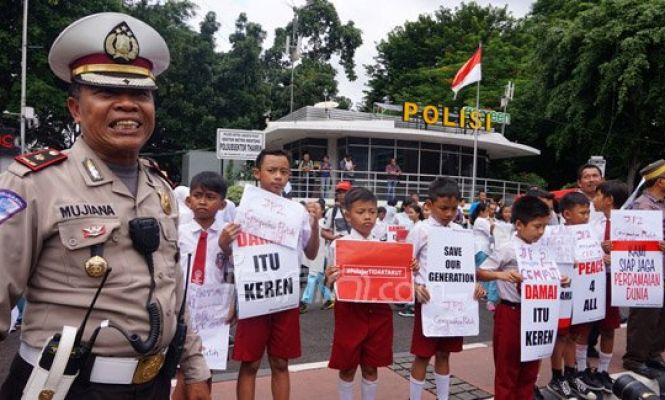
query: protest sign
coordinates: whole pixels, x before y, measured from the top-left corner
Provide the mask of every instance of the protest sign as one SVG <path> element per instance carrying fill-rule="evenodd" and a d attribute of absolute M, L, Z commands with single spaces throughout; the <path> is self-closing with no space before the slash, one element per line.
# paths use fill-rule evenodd
<path fill-rule="evenodd" d="M 217 283 L 201 286 L 189 285 L 188 304 L 193 331 L 201 337 L 203 346 L 202 353 L 210 369 L 217 370 L 225 370 L 227 365 L 229 341 L 229 325 L 226 321 L 230 308 L 232 298 L 234 294 L 232 284 Z"/>
<path fill-rule="evenodd" d="M 408 230 L 406 227 L 398 225 L 387 225 L 387 235 L 386 240 L 389 242 L 402 242 L 406 241 L 406 237 L 408 236 Z"/>
<path fill-rule="evenodd" d="M 520 336 L 521 350 L 520 354 L 522 362 L 531 361 L 546 358 L 552 354 L 557 332 L 559 309 L 559 294 L 560 274 L 557 266 L 546 248 L 539 244 L 530 245 L 518 242 L 515 246 L 518 269 L 522 278 L 521 287 L 521 331 Z"/>
<path fill-rule="evenodd" d="M 662 219 L 662 211 L 634 210 L 612 210 L 611 217 L 611 238 L 612 242 L 611 255 L 611 272 L 612 306 L 659 308 L 663 306 L 663 255 L 658 246 L 659 241 L 663 240 Z"/>
<path fill-rule="evenodd" d="M 233 255 L 238 301 L 238 318 L 243 319 L 277 312 L 297 307 L 299 303 L 299 278 L 300 268 L 299 255 L 297 251 L 274 243 L 245 232 L 241 232 L 233 243 Z"/>
<path fill-rule="evenodd" d="M 243 231 L 270 241 L 293 249 L 297 247 L 305 211 L 300 204 L 248 184 L 244 189 L 243 195 L 237 209 L 234 222 L 240 225 Z"/>
<path fill-rule="evenodd" d="M 575 236 L 563 225 L 547 225 L 544 234 L 538 243 L 548 249 L 559 269 L 560 275 L 572 278 L 573 274 L 575 243 Z M 571 287 L 565 288 L 561 286 L 560 291 L 559 329 L 563 329 L 569 327 L 571 323 L 573 302 L 573 292 Z"/>
<path fill-rule="evenodd" d="M 474 239 L 471 231 L 459 231 L 441 227 L 430 227 L 428 234 L 426 287 L 430 295 L 430 301 L 422 305 L 422 318 L 423 334 L 428 337 L 455 336 L 466 336 L 479 335 L 479 316 L 478 303 L 473 297 L 475 286 Z"/>
<path fill-rule="evenodd" d="M 413 258 L 413 245 L 409 243 L 393 243 L 357 240 L 339 240 L 335 242 L 335 262 L 340 270 L 340 275 L 335 284 L 336 296 L 339 301 L 390 303 L 408 303 L 414 300 L 413 274 L 410 266 Z"/>
<path fill-rule="evenodd" d="M 575 237 L 575 254 L 576 266 L 573 276 L 571 276 L 571 285 L 573 292 L 573 311 L 572 324 L 580 324 L 600 320 L 605 318 L 607 281 L 606 269 L 603 260 L 603 253 L 600 243 L 589 224 L 567 226 Z"/>

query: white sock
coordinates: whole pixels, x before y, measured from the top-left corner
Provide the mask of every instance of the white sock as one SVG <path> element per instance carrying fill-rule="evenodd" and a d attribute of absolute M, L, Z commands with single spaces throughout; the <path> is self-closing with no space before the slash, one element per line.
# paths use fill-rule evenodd
<path fill-rule="evenodd" d="M 437 400 L 448 400 L 449 395 L 449 391 L 450 375 L 441 375 L 435 372 L 435 380 L 437 391 Z"/>
<path fill-rule="evenodd" d="M 353 389 L 354 383 L 353 381 L 349 382 L 343 381 L 342 379 L 338 379 L 338 385 L 339 399 L 342 400 L 353 400 Z"/>
<path fill-rule="evenodd" d="M 422 393 L 423 387 L 425 381 L 424 380 L 420 381 L 411 376 L 410 379 L 410 400 L 421 400 Z"/>
<path fill-rule="evenodd" d="M 609 367 L 610 362 L 612 357 L 612 353 L 603 353 L 601 350 L 599 353 L 599 357 L 598 372 L 607 372 Z"/>
<path fill-rule="evenodd" d="M 588 345 L 582 345 L 576 344 L 576 349 L 575 353 L 577 369 L 579 371 L 584 371 L 587 367 L 587 355 Z"/>
<path fill-rule="evenodd" d="M 363 378 L 361 386 L 361 400 L 376 400 L 377 383 L 378 379 L 374 381 L 370 381 Z"/>

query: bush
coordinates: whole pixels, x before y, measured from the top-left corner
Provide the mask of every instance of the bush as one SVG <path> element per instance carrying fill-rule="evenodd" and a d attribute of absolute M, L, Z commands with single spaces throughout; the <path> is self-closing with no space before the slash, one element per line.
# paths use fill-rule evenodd
<path fill-rule="evenodd" d="M 226 198 L 231 201 L 237 206 L 239 203 L 241 198 L 244 191 L 244 186 L 240 185 L 234 185 L 230 187 L 229 187 Z"/>

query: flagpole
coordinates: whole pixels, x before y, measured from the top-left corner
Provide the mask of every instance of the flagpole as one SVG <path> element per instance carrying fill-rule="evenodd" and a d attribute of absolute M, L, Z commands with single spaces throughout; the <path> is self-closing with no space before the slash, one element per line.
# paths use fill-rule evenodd
<path fill-rule="evenodd" d="M 473 139 L 473 155 L 472 174 L 471 197 L 470 195 L 471 202 L 473 202 L 476 189 L 477 167 L 477 161 L 478 139 L 478 123 L 476 123 L 476 127 L 474 128 Z M 478 114 L 479 119 L 480 117 L 479 99 L 480 95 L 480 79 L 477 83 L 476 104 L 476 111 Z M 479 49 L 482 48 L 482 43 L 479 43 Z"/>

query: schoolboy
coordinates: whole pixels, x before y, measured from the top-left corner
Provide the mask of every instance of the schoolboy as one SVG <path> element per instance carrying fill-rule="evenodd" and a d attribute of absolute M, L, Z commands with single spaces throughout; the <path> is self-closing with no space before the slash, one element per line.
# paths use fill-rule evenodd
<path fill-rule="evenodd" d="M 192 177 L 189 194 L 185 199 L 186 206 L 191 210 L 194 219 L 178 226 L 178 245 L 182 255 L 191 254 L 192 260 L 190 276 L 185 278 L 190 280 L 187 298 L 192 299 L 197 288 L 204 287 L 218 287 L 223 284 L 233 284 L 232 269 L 229 268 L 229 263 L 225 263 L 218 244 L 219 237 L 225 222 L 219 216 L 218 211 L 224 208 L 227 189 L 227 184 L 219 174 L 212 172 L 202 172 Z M 185 398 L 184 385 L 184 377 L 179 370 L 177 377 L 177 383 L 171 398 L 176 400 Z M 187 257 L 181 257 L 181 266 L 186 273 Z M 191 314 L 195 314 L 195 310 L 190 309 Z"/>
<path fill-rule="evenodd" d="M 289 399 L 290 383 L 287 360 L 300 357 L 301 353 L 299 321 L 300 314 L 298 307 L 271 314 L 239 320 L 237 325 L 233 355 L 233 359 L 241 362 L 237 384 L 237 400 L 247 400 L 254 399 L 256 377 L 264 351 L 267 349 L 272 381 L 271 386 L 273 399 L 278 400 Z M 290 176 L 290 158 L 283 150 L 262 150 L 257 157 L 254 175 L 260 188 L 280 196 Z M 310 259 L 315 258 L 319 245 L 319 228 L 318 221 L 308 215 L 302 207 L 302 221 L 299 235 L 298 254 L 303 254 Z M 231 245 L 241 231 L 241 225 L 232 223 L 225 226 L 220 237 L 219 244 L 227 258 L 233 253 Z"/>
<path fill-rule="evenodd" d="M 608 393 L 612 393 L 613 380 L 609 376 L 608 369 L 613 352 L 614 336 L 614 331 L 621 326 L 619 307 L 611 307 L 610 272 L 609 258 L 610 218 L 611 210 L 619 208 L 628 198 L 630 191 L 625 183 L 614 180 L 600 183 L 597 187 L 593 202 L 596 211 L 602 213 L 602 217 L 597 219 L 592 225 L 605 253 L 604 259 L 607 273 L 605 318 L 597 322 L 600 334 L 600 347 L 598 367 L 595 372 L 587 366 L 588 337 L 592 324 L 584 324 L 575 328 L 576 353 L 575 354 L 578 372 L 582 381 L 593 390 L 602 390 Z"/>
<path fill-rule="evenodd" d="M 533 389 L 537 378 L 540 361 L 520 362 L 520 343 L 521 299 L 519 288 L 522 279 L 518 269 L 518 265 L 515 249 L 515 244 L 531 244 L 537 242 L 542 236 L 550 218 L 550 211 L 547 205 L 536 197 L 523 196 L 514 203 L 512 217 L 517 234 L 507 243 L 493 252 L 483 263 L 477 271 L 478 280 L 483 281 L 496 280 L 501 300 L 496 308 L 494 321 L 493 345 L 495 369 L 495 400 L 532 399 L 534 394 Z M 562 283 L 567 284 L 570 278 L 562 277 Z"/>
<path fill-rule="evenodd" d="M 574 325 L 567 329 L 559 329 L 551 359 L 552 371 L 552 381 L 547 385 L 549 390 L 553 392 L 560 398 L 566 399 L 575 398 L 574 394 L 585 399 L 596 399 L 596 396 L 583 380 L 581 374 L 575 369 L 575 341 L 580 325 Z M 590 203 L 587 197 L 579 192 L 572 192 L 565 195 L 558 204 L 561 215 L 565 221 L 565 225 L 579 225 L 588 223 L 590 215 Z M 587 333 L 587 329 L 581 328 Z"/>
<path fill-rule="evenodd" d="M 438 400 L 447 400 L 449 395 L 450 375 L 449 356 L 451 352 L 462 352 L 463 337 L 427 337 L 423 335 L 422 318 L 422 304 L 430 301 L 430 294 L 425 286 L 428 268 L 427 251 L 429 230 L 444 227 L 450 230 L 450 235 L 455 230 L 464 229 L 453 221 L 457 214 L 460 195 L 458 184 L 455 180 L 448 178 L 438 178 L 429 184 L 428 195 L 425 206 L 430 209 L 430 216 L 421 223 L 416 224 L 409 233 L 406 241 L 414 245 L 414 256 L 418 262 L 419 268 L 415 276 L 415 291 L 416 295 L 415 314 L 411 346 L 411 352 L 415 357 L 411 368 L 410 385 L 410 400 L 420 400 L 425 380 L 427 366 L 431 357 L 435 356 L 434 373 Z"/>
<path fill-rule="evenodd" d="M 335 307 L 335 324 L 332 351 L 328 367 L 339 370 L 338 392 L 340 400 L 353 400 L 353 383 L 356 370 L 360 365 L 362 377 L 361 391 L 363 400 L 372 400 L 376 398 L 378 374 L 378 367 L 389 366 L 392 362 L 393 317 L 389 304 L 346 302 L 338 301 Z M 377 198 L 372 192 L 364 188 L 356 187 L 347 192 L 344 202 L 345 216 L 351 227 L 351 233 L 331 243 L 329 266 L 326 270 L 327 284 L 333 284 L 339 276 L 339 270 L 335 263 L 335 250 L 339 240 L 378 240 L 371 234 L 377 219 Z"/>

